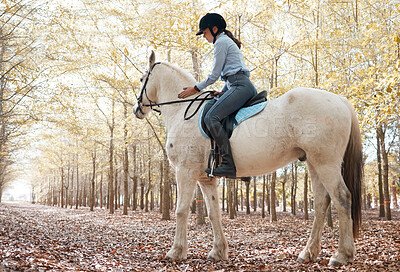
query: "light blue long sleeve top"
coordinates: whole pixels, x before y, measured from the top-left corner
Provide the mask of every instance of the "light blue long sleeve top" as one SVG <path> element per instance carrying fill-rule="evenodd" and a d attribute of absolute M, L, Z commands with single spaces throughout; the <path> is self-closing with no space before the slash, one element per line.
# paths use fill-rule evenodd
<path fill-rule="evenodd" d="M 250 77 L 250 71 L 246 66 L 244 62 L 244 58 L 242 53 L 234 41 L 225 34 L 221 33 L 217 38 L 214 47 L 213 68 L 211 73 L 202 81 L 195 84 L 201 90 L 211 85 L 217 81 L 219 77 L 224 77 L 228 76 L 233 75 L 241 71 L 245 72 Z"/>

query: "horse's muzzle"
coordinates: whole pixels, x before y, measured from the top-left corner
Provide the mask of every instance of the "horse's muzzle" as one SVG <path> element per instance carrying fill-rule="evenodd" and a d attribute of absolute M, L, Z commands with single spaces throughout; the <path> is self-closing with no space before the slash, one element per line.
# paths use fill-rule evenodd
<path fill-rule="evenodd" d="M 142 109 L 139 103 L 136 103 L 133 108 L 133 111 L 135 115 L 138 119 L 143 119 L 145 116 L 145 114 Z"/>

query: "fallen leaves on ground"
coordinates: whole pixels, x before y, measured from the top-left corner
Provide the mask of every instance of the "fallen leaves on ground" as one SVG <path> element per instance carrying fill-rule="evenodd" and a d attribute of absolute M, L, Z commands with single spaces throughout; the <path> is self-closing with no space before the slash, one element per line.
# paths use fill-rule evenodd
<path fill-rule="evenodd" d="M 388 222 L 376 217 L 376 211 L 365 211 L 361 237 L 356 242 L 356 257 L 353 263 L 333 269 L 328 266 L 330 256 L 335 252 L 338 242 L 337 219 L 333 229 L 326 226 L 323 233 L 322 249 L 316 263 L 302 264 L 296 262 L 297 256 L 306 244 L 313 220 L 304 221 L 300 216 L 293 216 L 289 213 L 278 213 L 278 222 L 271 223 L 267 218 L 263 219 L 258 212 L 250 215 L 239 214 L 238 218 L 232 220 L 223 214 L 223 225 L 229 246 L 229 260 L 217 262 L 207 261 L 207 255 L 212 248 L 213 233 L 210 223 L 200 226 L 196 225 L 195 215 L 190 215 L 188 230 L 189 245 L 187 261 L 166 261 L 165 255 L 172 245 L 175 229 L 175 221 L 162 221 L 159 213 L 155 212 L 130 211 L 130 215 L 124 217 L 119 210 L 111 216 L 107 210 L 100 209 L 90 212 L 87 208 L 75 209 L 64 209 L 57 207 L 16 203 L 0 203 L 0 271 L 216 271 L 220 272 L 225 271 L 400 271 L 400 224 L 398 212 L 393 212 L 393 220 Z"/>

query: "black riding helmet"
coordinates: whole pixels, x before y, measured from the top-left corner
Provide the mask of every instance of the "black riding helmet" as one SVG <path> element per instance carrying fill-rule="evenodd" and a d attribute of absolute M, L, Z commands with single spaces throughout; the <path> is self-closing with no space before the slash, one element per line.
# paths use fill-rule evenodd
<path fill-rule="evenodd" d="M 199 31 L 195 34 L 197 35 L 201 35 L 205 29 L 209 28 L 211 33 L 212 34 L 214 38 L 214 42 L 215 42 L 216 36 L 224 30 L 225 30 L 226 26 L 226 22 L 223 17 L 219 14 L 215 13 L 207 13 L 206 15 L 201 18 L 199 25 Z M 218 33 L 213 33 L 213 28 L 215 25 L 218 29 Z"/>

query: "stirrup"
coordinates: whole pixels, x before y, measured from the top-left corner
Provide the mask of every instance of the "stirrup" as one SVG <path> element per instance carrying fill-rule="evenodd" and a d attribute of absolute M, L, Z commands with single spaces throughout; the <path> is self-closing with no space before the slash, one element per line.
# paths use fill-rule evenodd
<path fill-rule="evenodd" d="M 211 172 L 206 174 L 208 175 L 206 176 L 210 177 L 210 180 L 217 177 L 213 174 L 215 168 L 218 166 L 219 162 L 219 151 L 217 146 L 214 140 L 211 137 L 211 148 L 208 162 L 208 166 L 207 168 L 211 169 Z"/>
<path fill-rule="evenodd" d="M 209 174 L 206 170 L 207 175 L 210 179 L 210 182 L 213 178 L 217 178 L 216 177 L 214 174 L 214 170 L 216 167 L 216 162 L 214 159 L 209 167 L 205 170 L 211 169 L 210 170 L 210 172 Z"/>

